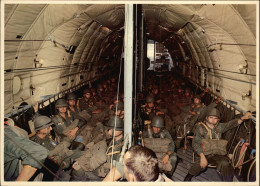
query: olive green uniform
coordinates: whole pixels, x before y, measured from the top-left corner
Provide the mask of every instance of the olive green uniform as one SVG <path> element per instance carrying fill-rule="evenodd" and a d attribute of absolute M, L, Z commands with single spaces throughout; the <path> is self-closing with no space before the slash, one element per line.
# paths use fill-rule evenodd
<path fill-rule="evenodd" d="M 172 166 L 172 170 L 170 172 L 171 176 L 172 175 L 174 170 L 175 170 L 177 160 L 177 156 L 175 152 L 175 144 L 170 134 L 166 129 L 162 128 L 158 133 L 154 133 L 152 130 L 152 137 L 155 138 L 166 138 L 170 140 L 170 143 L 168 147 L 168 151 L 172 153 L 169 156 L 169 161 L 170 161 Z M 148 138 L 149 136 L 148 131 L 145 131 L 143 134 L 143 138 Z"/>
<path fill-rule="evenodd" d="M 189 171 L 189 175 L 190 174 L 194 176 L 198 175 L 201 171 L 202 169 L 200 166 L 200 156 L 199 158 L 200 153 L 203 153 L 202 146 L 202 139 L 208 139 L 209 137 L 208 131 L 205 127 L 198 123 L 195 127 L 195 134 L 192 142 L 192 146 L 194 151 L 196 155 L 195 157 L 195 161 Z M 229 162 L 229 160 L 226 155 L 222 155 L 210 154 L 206 156 L 208 163 L 211 163 L 217 166 L 217 170 L 223 175 L 224 179 L 224 180 L 231 181 L 233 178 L 233 169 Z M 212 139 L 221 139 L 222 134 L 231 129 L 238 126 L 238 119 L 234 119 L 230 121 L 225 123 L 218 123 L 213 129 L 207 128 L 211 131 L 212 135 Z"/>
<path fill-rule="evenodd" d="M 29 165 L 38 169 L 40 169 L 41 168 L 40 161 L 42 164 L 47 157 L 49 153 L 47 149 L 40 145 L 26 138 L 18 136 L 10 127 L 5 125 L 4 130 L 4 177 L 5 181 L 13 181 L 18 177 L 19 173 L 19 160 L 22 160 L 22 164 L 25 165 Z M 27 153 L 16 144 L 17 143 L 27 151 Z M 33 155 L 39 162 L 37 161 L 33 159 L 31 155 Z M 12 141 L 14 140 L 15 142 Z"/>
<path fill-rule="evenodd" d="M 30 137 L 30 141 L 31 140 L 43 146 L 50 151 L 52 151 L 56 146 L 56 144 L 52 139 L 51 140 L 49 135 L 44 138 L 45 139 L 40 138 L 36 133 L 34 136 Z"/>

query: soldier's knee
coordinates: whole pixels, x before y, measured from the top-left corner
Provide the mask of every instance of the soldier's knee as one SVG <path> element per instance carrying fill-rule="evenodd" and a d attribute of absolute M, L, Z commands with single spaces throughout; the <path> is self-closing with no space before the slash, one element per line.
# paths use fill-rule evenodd
<path fill-rule="evenodd" d="M 225 159 L 224 159 L 220 161 L 219 164 L 221 167 L 226 168 L 230 166 L 230 163 Z"/>
<path fill-rule="evenodd" d="M 176 163 L 177 161 L 177 157 L 178 156 L 174 155 L 170 158 L 170 161 Z"/>

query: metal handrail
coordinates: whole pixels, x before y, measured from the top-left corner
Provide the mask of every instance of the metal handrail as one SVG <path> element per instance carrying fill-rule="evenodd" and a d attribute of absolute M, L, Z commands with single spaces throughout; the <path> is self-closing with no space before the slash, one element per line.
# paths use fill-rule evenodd
<path fill-rule="evenodd" d="M 45 98 L 39 101 L 39 104 L 43 103 L 50 100 L 50 99 L 60 95 L 64 94 L 64 93 L 74 89 L 76 89 L 85 85 L 89 82 L 94 80 L 99 79 L 97 78 L 101 76 L 96 76 L 96 77 L 83 82 L 79 84 L 62 91 L 58 93 L 51 95 L 46 96 Z M 10 117 L 19 113 L 20 112 L 24 111 L 24 112 L 26 111 L 35 105 L 36 104 L 31 104 L 33 105 L 26 105 L 22 107 L 18 107 L 18 109 L 10 112 L 9 113 L 4 116 L 6 117 Z"/>

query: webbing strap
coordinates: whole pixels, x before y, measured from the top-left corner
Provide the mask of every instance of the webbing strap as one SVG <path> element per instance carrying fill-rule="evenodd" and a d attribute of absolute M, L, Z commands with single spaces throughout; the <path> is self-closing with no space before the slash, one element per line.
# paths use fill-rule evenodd
<path fill-rule="evenodd" d="M 212 133 L 210 129 L 207 128 L 209 127 L 205 126 L 207 125 L 202 122 L 200 122 L 201 125 L 205 127 L 205 128 L 208 132 L 210 135 L 210 139 L 212 139 Z"/>

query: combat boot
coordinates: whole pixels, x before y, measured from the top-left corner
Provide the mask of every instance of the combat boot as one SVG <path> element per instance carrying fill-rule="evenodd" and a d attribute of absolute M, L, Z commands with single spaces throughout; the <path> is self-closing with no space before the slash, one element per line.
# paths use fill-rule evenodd
<path fill-rule="evenodd" d="M 184 181 L 191 181 L 191 180 L 193 177 L 194 176 L 188 173 L 184 179 Z"/>

